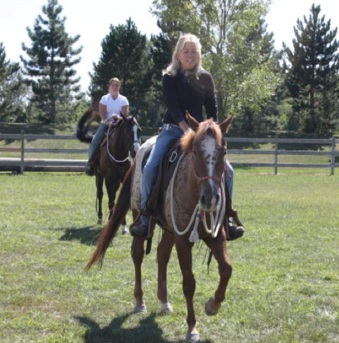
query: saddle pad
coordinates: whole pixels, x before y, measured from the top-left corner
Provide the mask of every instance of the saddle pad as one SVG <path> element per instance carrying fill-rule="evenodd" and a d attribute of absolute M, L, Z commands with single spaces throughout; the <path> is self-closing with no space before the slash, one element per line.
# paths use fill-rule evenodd
<path fill-rule="evenodd" d="M 180 156 L 182 152 L 180 144 L 180 140 L 172 140 L 169 145 L 169 150 L 165 156 L 164 156 L 160 165 L 158 174 L 147 203 L 147 209 L 155 218 L 159 212 L 163 203 L 163 196 L 167 188 L 172 177 Z"/>

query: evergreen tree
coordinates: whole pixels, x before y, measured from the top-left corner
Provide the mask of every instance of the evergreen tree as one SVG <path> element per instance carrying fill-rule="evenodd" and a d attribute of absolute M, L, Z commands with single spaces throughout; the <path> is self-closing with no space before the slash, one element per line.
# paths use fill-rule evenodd
<path fill-rule="evenodd" d="M 57 0 L 48 0 L 48 4 L 42 8 L 43 15 L 39 15 L 35 22 L 34 29 L 27 28 L 28 35 L 32 42 L 31 48 L 22 43 L 22 48 L 30 59 L 21 58 L 24 68 L 25 81 L 31 86 L 33 95 L 31 99 L 33 105 L 38 111 L 37 119 L 48 123 L 63 122 L 74 120 L 74 113 L 76 108 L 84 94 L 80 92 L 79 78 L 76 77 L 76 72 L 73 66 L 80 62 L 80 57 L 76 57 L 82 52 L 82 47 L 74 49 L 73 46 L 79 40 L 80 36 L 71 37 L 66 33 L 64 25 L 66 18 L 60 16 L 63 9 L 59 4 Z"/>
<path fill-rule="evenodd" d="M 94 65 L 94 73 L 90 75 L 91 77 L 90 93 L 93 103 L 97 103 L 100 99 L 102 95 L 107 93 L 109 79 L 113 77 L 118 77 L 121 82 L 121 93 L 127 97 L 130 103 L 131 112 L 142 106 L 144 96 L 148 91 L 151 84 L 151 62 L 146 36 L 141 34 L 137 29 L 133 21 L 129 18 L 126 23 L 126 25 L 110 26 L 110 32 L 103 40 L 101 44 L 102 48 L 101 56 L 99 62 Z"/>
<path fill-rule="evenodd" d="M 284 46 L 287 57 L 285 61 L 285 67 L 288 73 L 286 79 L 286 85 L 292 99 L 292 116 L 288 119 L 301 130 L 310 133 L 326 134 L 331 133 L 335 130 L 339 118 L 338 111 L 338 82 L 339 60 L 338 51 L 339 43 L 335 38 L 338 29 L 331 31 L 331 20 L 325 22 L 325 16 L 320 17 L 321 8 L 313 4 L 310 11 L 311 13 L 308 19 L 304 15 L 304 23 L 298 19 L 296 27 L 294 27 L 295 39 L 293 39 L 293 50 Z"/>
<path fill-rule="evenodd" d="M 6 55 L 5 48 L 2 42 L 0 42 L 0 122 L 12 122 L 22 120 L 24 116 L 24 96 L 26 90 L 24 86 L 21 82 L 20 68 L 19 63 L 13 63 L 6 59 Z"/>
<path fill-rule="evenodd" d="M 162 115 L 164 111 L 164 106 L 162 90 L 162 73 L 164 69 L 168 66 L 171 61 L 172 53 L 172 46 L 171 41 L 167 38 L 165 34 L 161 33 L 158 35 L 152 35 L 150 41 L 150 55 L 153 62 L 152 67 L 152 84 L 149 91 L 146 95 L 146 103 L 148 107 L 148 111 L 144 113 L 146 118 L 142 121 L 145 125 L 155 127 L 161 125 Z"/>

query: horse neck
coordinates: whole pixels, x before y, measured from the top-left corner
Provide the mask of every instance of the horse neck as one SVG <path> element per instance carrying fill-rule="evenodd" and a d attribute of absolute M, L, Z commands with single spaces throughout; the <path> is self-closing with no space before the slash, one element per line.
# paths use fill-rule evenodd
<path fill-rule="evenodd" d="M 109 143 L 110 151 L 117 157 L 121 156 L 122 157 L 126 157 L 128 153 L 129 148 L 129 144 L 125 141 L 128 137 L 123 126 L 124 124 L 125 123 L 121 123 L 119 127 L 118 126 L 109 139 Z"/>
<path fill-rule="evenodd" d="M 192 166 L 190 153 L 184 155 L 177 170 L 176 181 L 174 185 L 175 190 L 174 191 L 174 196 L 187 207 L 195 208 L 199 198 L 199 189 L 197 184 Z"/>

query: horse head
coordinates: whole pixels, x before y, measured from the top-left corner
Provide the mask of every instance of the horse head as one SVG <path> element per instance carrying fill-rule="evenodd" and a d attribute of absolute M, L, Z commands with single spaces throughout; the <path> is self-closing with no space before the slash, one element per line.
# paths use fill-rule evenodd
<path fill-rule="evenodd" d="M 220 191 L 223 178 L 224 166 L 224 159 L 226 152 L 226 145 L 224 141 L 223 136 L 232 120 L 233 116 L 229 117 L 219 124 L 210 119 L 200 123 L 196 121 L 193 117 L 187 114 L 187 119 L 191 129 L 182 137 L 181 142 L 182 149 L 190 156 L 190 168 L 192 173 L 192 177 L 195 179 L 199 194 L 199 204 L 200 210 L 207 212 L 215 211 L 221 195 Z"/>
<path fill-rule="evenodd" d="M 127 150 L 128 148 L 128 153 L 131 158 L 135 158 L 136 154 L 140 147 L 140 134 L 141 130 L 140 126 L 134 116 L 127 116 L 122 115 L 119 119 L 116 129 L 120 131 L 120 144 L 123 143 Z"/>

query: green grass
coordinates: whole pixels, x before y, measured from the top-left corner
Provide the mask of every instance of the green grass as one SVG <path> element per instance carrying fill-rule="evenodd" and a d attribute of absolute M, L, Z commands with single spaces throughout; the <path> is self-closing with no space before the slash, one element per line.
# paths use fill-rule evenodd
<path fill-rule="evenodd" d="M 130 252 L 131 237 L 119 234 L 107 252 L 102 270 L 94 268 L 87 274 L 83 269 L 95 248 L 96 238 L 101 227 L 96 225 L 94 179 L 80 174 L 48 173 L 28 173 L 16 176 L 1 172 L 0 177 L 1 202 L 0 214 L 0 342 L 9 343 L 21 342 L 120 343 L 166 343 L 183 342 L 186 330 L 186 308 L 181 286 L 181 277 L 175 251 L 170 262 L 169 275 L 169 296 L 175 312 L 170 316 L 158 315 L 160 305 L 156 297 L 156 246 L 160 230 L 156 231 L 152 252 L 144 260 L 144 291 L 149 313 L 140 315 L 132 314 L 134 306 L 133 291 L 134 275 Z M 218 275 L 215 260 L 207 273 L 204 245 L 194 248 L 194 270 L 197 283 L 195 303 L 198 326 L 203 343 L 257 343 L 297 343 L 339 342 L 339 177 L 312 170 L 284 170 L 276 176 L 269 169 L 236 169 L 234 203 L 247 229 L 244 237 L 228 244 L 233 266 L 233 273 L 224 302 L 218 315 L 214 317 L 206 317 L 203 306 L 216 288 Z"/>

